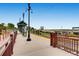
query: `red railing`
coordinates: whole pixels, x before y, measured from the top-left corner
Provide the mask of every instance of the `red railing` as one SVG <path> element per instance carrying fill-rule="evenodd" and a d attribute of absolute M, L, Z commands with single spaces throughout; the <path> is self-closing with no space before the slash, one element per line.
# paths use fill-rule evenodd
<path fill-rule="evenodd" d="M 9 30 L 4 31 L 6 30 L 2 30 L 1 34 L 0 35 L 0 42 L 4 40 L 4 39 L 9 37 L 11 32 L 13 32 L 11 30 L 7 31 Z"/>
<path fill-rule="evenodd" d="M 51 33 L 51 35 L 50 40 L 51 38 L 50 42 L 51 44 L 50 45 L 54 47 L 56 47 L 68 52 L 78 56 L 79 54 L 79 38 L 73 37 L 62 36 L 58 36 L 57 33 Z"/>
<path fill-rule="evenodd" d="M 11 36 L 9 37 L 1 43 L 0 44 L 0 55 L 3 56 L 11 56 L 13 53 L 13 48 L 17 34 L 17 32 L 15 32 L 9 35 Z"/>

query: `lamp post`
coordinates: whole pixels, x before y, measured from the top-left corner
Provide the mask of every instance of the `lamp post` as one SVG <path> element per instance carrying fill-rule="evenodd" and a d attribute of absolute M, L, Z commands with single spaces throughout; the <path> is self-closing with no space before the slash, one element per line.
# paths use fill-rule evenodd
<path fill-rule="evenodd" d="M 31 41 L 30 34 L 30 9 L 31 11 L 30 3 L 28 3 L 28 36 L 27 41 Z"/>

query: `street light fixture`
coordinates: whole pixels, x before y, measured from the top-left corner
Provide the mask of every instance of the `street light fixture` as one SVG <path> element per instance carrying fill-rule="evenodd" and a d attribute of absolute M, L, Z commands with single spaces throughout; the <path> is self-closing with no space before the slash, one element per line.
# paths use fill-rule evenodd
<path fill-rule="evenodd" d="M 30 9 L 31 11 L 30 3 L 28 3 L 28 36 L 27 41 L 31 41 L 30 34 Z"/>

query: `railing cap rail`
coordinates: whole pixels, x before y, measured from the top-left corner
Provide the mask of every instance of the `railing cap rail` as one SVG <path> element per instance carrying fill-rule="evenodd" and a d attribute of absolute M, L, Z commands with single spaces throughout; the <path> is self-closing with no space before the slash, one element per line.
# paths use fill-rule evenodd
<path fill-rule="evenodd" d="M 0 42 L 0 48 L 4 46 L 10 39 L 10 37 L 9 37 L 4 40 L 5 41 Z"/>
<path fill-rule="evenodd" d="M 56 36 L 59 38 L 70 39 L 75 40 L 79 40 L 79 38 L 77 37 L 73 37 L 61 36 Z"/>

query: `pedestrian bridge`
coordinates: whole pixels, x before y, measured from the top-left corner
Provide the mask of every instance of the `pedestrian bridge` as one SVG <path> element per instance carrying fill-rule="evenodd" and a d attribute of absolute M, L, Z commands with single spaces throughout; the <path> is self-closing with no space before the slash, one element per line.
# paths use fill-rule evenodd
<path fill-rule="evenodd" d="M 31 34 L 31 37 L 32 41 L 26 41 L 27 37 L 22 36 L 21 33 L 18 33 L 16 38 L 15 43 L 13 47 L 13 52 L 11 52 L 13 53 L 9 52 L 11 49 L 10 47 L 10 50 L 8 49 L 7 55 L 8 53 L 12 53 L 10 54 L 13 56 L 74 56 L 74 55 L 69 53 L 57 48 L 52 48 L 54 47 L 50 46 L 50 39 L 42 37 L 37 35 Z M 6 55 L 5 53 L 3 56 Z M 0 47 L 1 49 L 1 45 Z M 1 55 L 1 51 L 0 53 Z"/>

